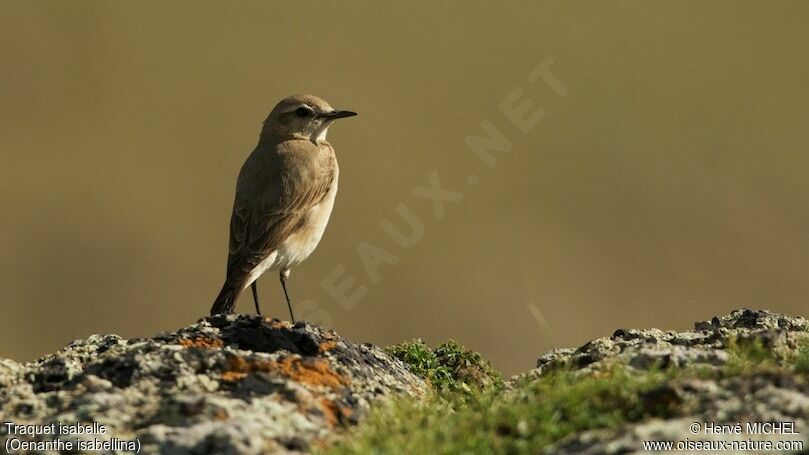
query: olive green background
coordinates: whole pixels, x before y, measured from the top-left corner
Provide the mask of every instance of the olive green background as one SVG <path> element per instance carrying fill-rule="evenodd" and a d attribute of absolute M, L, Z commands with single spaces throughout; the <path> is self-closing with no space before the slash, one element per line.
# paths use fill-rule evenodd
<path fill-rule="evenodd" d="M 340 190 L 331 222 L 315 255 L 291 273 L 290 288 L 302 317 L 328 323 L 349 339 L 385 345 L 419 336 L 432 343 L 451 337 L 485 354 L 507 374 L 528 368 L 552 345 L 569 346 L 627 327 L 689 328 L 694 321 L 747 306 L 805 315 L 809 294 L 809 39 L 809 2 L 317 2 L 295 3 L 200 1 L 4 1 L 0 2 L 0 254 L 0 356 L 27 361 L 94 332 L 143 337 L 187 324 L 206 314 L 224 279 L 229 217 L 237 171 L 256 142 L 262 120 L 281 97 L 309 91 L 361 116 L 341 121 L 329 131 L 341 164 Z M 480 134 L 482 120 L 489 119 L 514 145 L 490 170 L 464 145 L 465 136 Z M 547 114 L 534 129 L 523 135 L 500 111 L 497 104 L 517 87 Z M 327 294 L 320 282 L 339 265 L 369 292 L 348 311 Z M 379 225 L 386 219 L 406 231 L 398 206 L 405 204 L 423 222 L 424 237 L 411 248 L 398 247 Z M 446 202 L 446 216 L 436 221 L 431 200 L 412 193 L 415 186 L 426 185 L 437 170 L 442 187 L 464 194 L 461 202 Z M 265 313 L 288 318 L 275 273 L 259 280 Z M 362 241 L 389 252 L 399 263 L 380 265 L 374 284 L 356 250 Z M 546 83 L 525 78 L 546 56 L 568 92 L 560 97 Z M 253 311 L 249 294 L 240 300 L 238 311 Z"/>

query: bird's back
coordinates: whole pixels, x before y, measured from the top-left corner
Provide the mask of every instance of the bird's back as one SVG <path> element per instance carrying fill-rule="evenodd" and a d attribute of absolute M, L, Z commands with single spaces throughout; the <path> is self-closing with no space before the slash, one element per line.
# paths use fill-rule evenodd
<path fill-rule="evenodd" d="M 306 140 L 295 139 L 272 144 L 260 144 L 248 158 L 239 175 L 231 225 L 229 268 L 237 275 L 250 272 L 283 244 L 295 232 L 300 239 L 305 232 L 297 233 L 301 228 L 305 231 L 325 214 L 327 220 L 330 214 L 337 186 L 338 168 L 333 149 L 326 141 L 316 144 Z M 296 250 L 288 245 L 289 257 L 300 257 L 290 252 Z M 324 199 L 329 207 L 327 211 L 322 210 Z M 306 258 L 307 254 L 298 260 L 290 261 L 296 263 Z"/>

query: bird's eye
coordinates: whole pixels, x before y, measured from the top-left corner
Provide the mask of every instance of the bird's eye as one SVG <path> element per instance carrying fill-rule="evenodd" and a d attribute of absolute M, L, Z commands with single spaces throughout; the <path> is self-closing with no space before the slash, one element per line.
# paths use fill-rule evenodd
<path fill-rule="evenodd" d="M 308 116 L 313 112 L 307 107 L 300 107 L 295 110 L 295 115 L 299 117 L 304 117 Z"/>

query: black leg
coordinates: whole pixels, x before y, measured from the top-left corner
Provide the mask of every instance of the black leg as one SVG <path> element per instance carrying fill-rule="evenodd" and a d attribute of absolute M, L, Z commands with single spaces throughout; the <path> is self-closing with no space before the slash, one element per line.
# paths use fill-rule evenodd
<path fill-rule="evenodd" d="M 259 305 L 257 290 L 257 283 L 256 285 L 257 280 L 251 284 L 251 285 L 256 311 L 259 316 L 261 316 L 261 313 Z"/>
<path fill-rule="evenodd" d="M 286 285 L 286 276 L 285 271 L 281 271 L 280 275 L 280 279 L 283 289 L 289 310 L 291 318 L 292 323 L 295 324 L 295 320 L 291 304 Z"/>

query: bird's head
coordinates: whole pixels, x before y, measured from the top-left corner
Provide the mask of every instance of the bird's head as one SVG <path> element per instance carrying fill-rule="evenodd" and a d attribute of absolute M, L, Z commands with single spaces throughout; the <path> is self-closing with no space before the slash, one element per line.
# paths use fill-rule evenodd
<path fill-rule="evenodd" d="M 324 100 L 313 95 L 293 95 L 280 101 L 271 112 L 265 122 L 261 134 L 262 139 L 275 139 L 280 140 L 294 138 L 310 140 L 314 143 L 325 140 L 328 128 L 336 119 L 358 115 L 354 112 L 343 110 L 335 110 Z"/>

